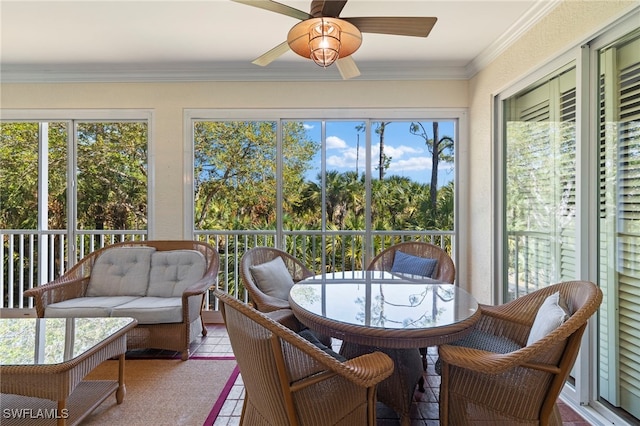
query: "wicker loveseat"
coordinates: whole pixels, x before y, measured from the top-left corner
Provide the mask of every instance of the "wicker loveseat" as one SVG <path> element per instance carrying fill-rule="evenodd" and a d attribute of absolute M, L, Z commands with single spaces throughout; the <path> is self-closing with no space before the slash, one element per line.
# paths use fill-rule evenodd
<path fill-rule="evenodd" d="M 201 241 L 142 241 L 118 243 L 105 247 L 86 256 L 62 276 L 52 282 L 26 291 L 25 296 L 34 297 L 37 317 L 132 317 L 138 320 L 138 326 L 127 334 L 127 349 L 144 348 L 155 348 L 181 351 L 183 361 L 189 358 L 189 344 L 200 334 L 207 335 L 201 317 L 201 312 L 204 294 L 211 287 L 215 285 L 219 268 L 219 256 L 212 246 Z"/>

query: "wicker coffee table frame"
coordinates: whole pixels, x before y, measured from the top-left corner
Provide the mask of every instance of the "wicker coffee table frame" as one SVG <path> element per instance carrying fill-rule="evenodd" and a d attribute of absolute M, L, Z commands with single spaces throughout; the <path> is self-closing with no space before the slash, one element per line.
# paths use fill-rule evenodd
<path fill-rule="evenodd" d="M 59 426 L 74 425 L 79 423 L 115 391 L 117 404 L 122 403 L 126 392 L 124 380 L 125 353 L 127 349 L 126 334 L 137 325 L 137 320 L 132 321 L 84 353 L 67 361 L 56 364 L 14 365 L 1 365 L 0 370 L 3 413 L 5 409 L 26 410 L 56 410 L 47 413 L 55 412 L 57 418 L 44 420 L 55 421 Z M 83 380 L 91 371 L 104 361 L 118 356 L 119 364 L 118 380 Z M 25 419 L 13 418 L 2 418 L 2 425 L 23 424 Z M 38 419 L 38 424 L 47 424 L 43 419 Z"/>

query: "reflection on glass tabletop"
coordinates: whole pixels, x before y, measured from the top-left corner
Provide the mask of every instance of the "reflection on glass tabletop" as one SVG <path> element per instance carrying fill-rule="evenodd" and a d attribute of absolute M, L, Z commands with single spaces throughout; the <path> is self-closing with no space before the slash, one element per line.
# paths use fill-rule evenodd
<path fill-rule="evenodd" d="M 0 345 L 3 349 L 0 353 L 0 365 L 32 365 L 57 364 L 79 357 L 135 320 L 131 318 L 18 318 L 14 319 L 2 318 L 0 322 Z"/>
<path fill-rule="evenodd" d="M 303 280 L 292 287 L 289 300 L 299 307 L 313 314 L 351 325 L 390 329 L 420 329 L 447 326 L 466 319 L 473 315 L 478 309 L 477 301 L 467 292 L 452 284 L 443 283 L 424 277 L 377 271 L 350 271 L 319 275 Z"/>

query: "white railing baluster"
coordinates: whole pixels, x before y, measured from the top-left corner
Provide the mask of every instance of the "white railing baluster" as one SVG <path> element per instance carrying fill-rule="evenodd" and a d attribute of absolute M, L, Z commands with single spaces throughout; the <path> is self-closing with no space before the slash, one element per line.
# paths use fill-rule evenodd
<path fill-rule="evenodd" d="M 29 248 L 28 253 L 29 265 L 29 269 L 28 267 L 29 272 L 28 276 L 29 276 L 28 288 L 30 289 L 34 287 L 35 277 L 35 265 L 34 261 L 35 255 L 35 241 L 34 234 L 29 234 Z M 33 307 L 33 299 L 29 297 L 28 304 L 29 308 Z"/>

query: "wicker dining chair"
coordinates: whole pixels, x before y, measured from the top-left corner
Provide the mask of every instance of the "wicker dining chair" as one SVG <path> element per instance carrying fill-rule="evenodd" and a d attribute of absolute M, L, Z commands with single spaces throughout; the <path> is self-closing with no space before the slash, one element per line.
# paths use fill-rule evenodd
<path fill-rule="evenodd" d="M 406 254 L 426 259 L 436 259 L 436 265 L 430 277 L 441 282 L 450 283 L 454 283 L 456 276 L 456 270 L 455 265 L 451 257 L 445 250 L 438 246 L 430 243 L 418 241 L 406 241 L 389 247 L 372 259 L 367 269 L 372 270 L 392 272 L 397 251 L 399 251 Z M 422 359 L 423 368 L 426 372 L 427 366 L 427 348 L 419 348 Z M 424 392 L 424 378 L 421 376 L 418 381 L 420 391 Z"/>
<path fill-rule="evenodd" d="M 314 275 L 301 261 L 284 251 L 276 248 L 259 246 L 248 250 L 241 258 L 241 275 L 245 288 L 248 292 L 250 301 L 256 309 L 262 312 L 269 312 L 281 309 L 289 309 L 290 307 L 288 300 L 284 300 L 267 294 L 262 291 L 256 282 L 251 271 L 252 266 L 264 264 L 279 257 L 283 260 L 286 267 L 294 282 L 296 282 Z"/>
<path fill-rule="evenodd" d="M 482 335 L 484 340 L 494 340 L 493 347 L 484 347 L 492 351 L 476 349 L 456 343 L 438 347 L 441 365 L 440 420 L 442 425 L 494 424 L 499 425 L 561 425 L 562 421 L 556 402 L 578 354 L 582 336 L 589 318 L 596 312 L 602 300 L 602 291 L 592 283 L 584 281 L 570 281 L 549 286 L 499 306 L 480 305 L 481 317 L 474 327 L 474 331 L 466 338 Z M 547 298 L 557 292 L 558 291 L 566 303 L 570 315 L 566 321 L 542 338 L 527 345 L 530 332 L 539 308 Z M 516 348 L 505 353 L 496 348 L 503 345 L 504 340 L 514 343 Z"/>
<path fill-rule="evenodd" d="M 379 351 L 344 361 L 329 354 L 296 333 L 246 304 L 219 290 L 215 290 L 214 294 L 221 302 L 223 316 L 230 340 L 240 371 L 246 392 L 240 421 L 241 425 L 259 426 L 310 425 L 324 426 L 335 425 L 376 425 L 376 385 L 391 374 L 394 367 L 391 359 Z"/>
<path fill-rule="evenodd" d="M 261 265 L 274 260 L 278 257 L 282 259 L 294 283 L 310 277 L 314 275 L 300 260 L 286 252 L 276 248 L 259 246 L 248 250 L 241 258 L 240 273 L 245 288 L 249 295 L 249 300 L 258 311 L 271 314 L 269 316 L 284 325 L 297 332 L 304 327 L 297 319 L 292 312 L 288 301 L 268 294 L 262 291 L 257 283 L 251 270 L 253 266 Z M 332 343 L 331 337 L 326 335 L 316 334 L 320 341 L 327 346 L 331 347 Z"/>
<path fill-rule="evenodd" d="M 391 271 L 394 263 L 396 252 L 400 251 L 410 255 L 425 258 L 435 259 L 437 262 L 431 278 L 441 282 L 454 283 L 456 276 L 456 270 L 455 265 L 449 254 L 439 246 L 430 243 L 417 241 L 406 241 L 389 247 L 372 259 L 367 268 L 368 270 L 387 271 Z"/>

